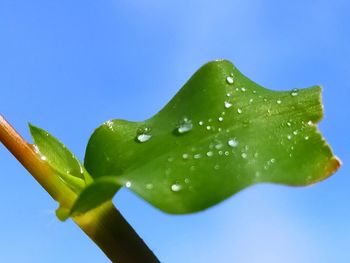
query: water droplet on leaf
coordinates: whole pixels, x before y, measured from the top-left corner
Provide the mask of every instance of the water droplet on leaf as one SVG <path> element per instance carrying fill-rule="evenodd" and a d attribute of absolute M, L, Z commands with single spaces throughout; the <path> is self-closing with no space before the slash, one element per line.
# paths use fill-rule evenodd
<path fill-rule="evenodd" d="M 228 145 L 231 147 L 236 147 L 238 145 L 238 141 L 237 140 L 233 138 L 233 139 L 228 140 Z"/>
<path fill-rule="evenodd" d="M 209 157 L 213 156 L 213 152 L 211 151 L 209 151 L 205 154 Z"/>
<path fill-rule="evenodd" d="M 141 143 L 148 141 L 150 139 L 151 139 L 152 136 L 149 134 L 141 134 L 137 136 L 137 141 Z"/>
<path fill-rule="evenodd" d="M 191 131 L 193 127 L 192 122 L 192 121 L 186 118 L 184 118 L 179 124 L 177 128 L 177 132 L 180 134 L 183 134 Z"/>
<path fill-rule="evenodd" d="M 146 189 L 150 190 L 153 189 L 153 184 L 149 183 L 150 184 L 146 184 Z"/>
<path fill-rule="evenodd" d="M 198 159 L 201 158 L 201 154 L 197 153 L 199 154 L 195 154 L 194 157 L 194 159 Z"/>
<path fill-rule="evenodd" d="M 294 96 L 298 96 L 298 94 L 299 90 L 297 89 L 293 89 L 290 94 L 292 95 L 290 96 L 296 97 Z"/>
<path fill-rule="evenodd" d="M 234 81 L 233 77 L 229 76 L 226 78 L 226 82 L 229 84 L 233 84 L 234 82 Z"/>
<path fill-rule="evenodd" d="M 232 107 L 232 103 L 231 103 L 227 101 L 225 101 L 224 104 L 225 108 L 229 108 Z"/>
<path fill-rule="evenodd" d="M 182 186 L 178 183 L 173 184 L 171 186 L 171 190 L 174 192 L 179 192 L 182 188 Z"/>
<path fill-rule="evenodd" d="M 187 160 L 189 158 L 189 154 L 185 153 L 182 155 L 182 156 L 183 159 Z"/>
<path fill-rule="evenodd" d="M 146 127 L 142 127 L 144 128 L 139 128 L 137 131 L 137 133 L 136 140 L 141 143 L 145 142 L 151 139 L 150 128 Z"/>

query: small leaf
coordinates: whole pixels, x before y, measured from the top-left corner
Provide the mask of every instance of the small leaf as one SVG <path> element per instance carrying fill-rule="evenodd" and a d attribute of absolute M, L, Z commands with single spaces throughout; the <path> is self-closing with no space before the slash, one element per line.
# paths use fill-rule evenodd
<path fill-rule="evenodd" d="M 49 164 L 57 174 L 74 192 L 79 193 L 85 186 L 85 184 L 92 181 L 91 177 L 88 174 L 85 169 L 74 155 L 59 141 L 49 133 L 33 125 L 29 124 L 30 131 L 34 141 L 37 152 L 41 155 L 41 159 L 49 163 Z"/>
<path fill-rule="evenodd" d="M 95 183 L 82 192 L 76 211 L 84 211 L 103 202 L 110 197 L 123 185 L 128 184 L 131 190 L 161 210 L 171 213 L 189 213 L 205 209 L 225 199 L 250 185 L 265 182 L 299 186 L 312 184 L 328 177 L 339 167 L 340 163 L 318 131 L 316 124 L 322 117 L 321 90 L 318 86 L 305 89 L 279 92 L 266 89 L 251 81 L 243 75 L 228 61 L 216 61 L 204 65 L 160 112 L 148 120 L 141 122 L 131 122 L 123 120 L 109 120 L 95 131 L 89 141 L 85 157 L 85 165 L 91 176 L 97 179 L 109 175 L 108 180 Z"/>
<path fill-rule="evenodd" d="M 105 176 L 97 179 L 92 184 L 88 185 L 80 195 L 69 213 L 73 216 L 81 214 L 86 212 L 98 206 L 107 201 L 111 200 L 116 192 L 120 188 L 119 184 L 114 177 Z"/>

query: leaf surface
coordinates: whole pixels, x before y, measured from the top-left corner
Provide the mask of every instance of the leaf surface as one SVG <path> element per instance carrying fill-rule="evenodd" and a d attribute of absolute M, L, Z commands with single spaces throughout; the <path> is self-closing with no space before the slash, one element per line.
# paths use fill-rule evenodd
<path fill-rule="evenodd" d="M 40 128 L 33 125 L 29 124 L 30 131 L 34 141 L 34 145 L 38 154 L 40 154 L 42 160 L 47 161 L 57 176 L 59 176 L 63 182 L 71 188 L 75 193 L 79 193 L 84 188 L 86 183 L 92 181 L 91 177 L 88 174 L 83 166 L 73 153 L 72 153 L 58 140 L 53 136 L 44 130 Z"/>
<path fill-rule="evenodd" d="M 73 213 L 80 213 L 86 211 L 111 198 L 121 186 L 126 186 L 153 205 L 166 212 L 178 214 L 196 212 L 216 204 L 243 189 L 254 184 L 268 182 L 296 186 L 309 185 L 324 179 L 329 176 L 339 167 L 340 163 L 318 131 L 316 124 L 322 117 L 321 88 L 316 86 L 305 89 L 286 91 L 274 91 L 266 89 L 248 79 L 228 61 L 222 60 L 208 63 L 198 70 L 169 103 L 158 113 L 148 120 L 140 122 L 132 122 L 124 120 L 115 120 L 107 121 L 94 132 L 88 144 L 85 157 L 85 167 L 96 181 L 85 189 L 73 209 Z"/>

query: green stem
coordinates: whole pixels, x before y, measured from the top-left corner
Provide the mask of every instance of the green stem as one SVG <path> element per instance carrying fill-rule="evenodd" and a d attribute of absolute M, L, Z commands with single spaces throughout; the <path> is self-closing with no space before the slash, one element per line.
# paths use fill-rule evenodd
<path fill-rule="evenodd" d="M 81 216 L 72 218 L 80 227 L 104 252 L 112 262 L 137 262 L 148 263 L 159 262 L 153 253 L 149 249 L 120 213 L 113 205 L 111 201 Z"/>
<path fill-rule="evenodd" d="M 155 262 L 159 262 L 153 253 L 127 222 L 111 202 L 109 202 L 84 214 L 73 218 L 75 222 L 101 249 L 112 262 L 124 262 L 128 263 L 139 262 L 151 263 Z M 64 207 L 72 207 L 77 197 L 77 195 L 66 186 L 55 174 L 49 164 L 41 159 L 39 154 L 34 150 L 36 149 L 17 133 L 17 132 L 5 119 L 1 114 L 0 116 L 0 140 L 3 144 L 34 177 L 50 195 Z"/>

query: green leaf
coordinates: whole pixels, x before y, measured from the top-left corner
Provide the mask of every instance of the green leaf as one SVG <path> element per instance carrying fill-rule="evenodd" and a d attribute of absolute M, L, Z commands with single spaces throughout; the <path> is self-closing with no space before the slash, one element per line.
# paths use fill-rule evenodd
<path fill-rule="evenodd" d="M 30 124 L 29 125 L 30 131 L 33 138 L 37 153 L 41 155 L 41 159 L 48 162 L 51 167 L 67 186 L 76 193 L 80 193 L 85 186 L 85 184 L 91 182 L 92 180 L 90 176 L 86 171 L 79 161 L 63 144 L 50 134 L 44 130 Z"/>
<path fill-rule="evenodd" d="M 127 185 L 133 191 L 159 209 L 171 213 L 189 213 L 205 209 L 225 199 L 250 185 L 266 182 L 298 186 L 307 185 L 320 181 L 329 176 L 339 167 L 340 163 L 318 131 L 316 124 L 322 117 L 321 90 L 318 86 L 305 89 L 286 91 L 274 91 L 266 89 L 251 81 L 243 75 L 228 61 L 214 61 L 203 66 L 159 113 L 144 122 L 131 122 L 123 120 L 107 121 L 94 132 L 88 144 L 85 159 L 85 167 L 92 177 L 103 181 L 94 183 L 83 192 L 73 210 L 85 211 L 109 199 L 119 189 L 118 185 Z M 104 188 L 107 193 L 101 198 Z M 100 179 L 108 176 L 108 180 Z"/>
<path fill-rule="evenodd" d="M 116 192 L 120 187 L 118 181 L 113 177 L 106 176 L 97 179 L 94 183 L 87 186 L 81 194 L 73 206 L 70 212 L 72 216 L 78 215 L 86 212 L 94 208 L 107 201 L 111 200 Z"/>

